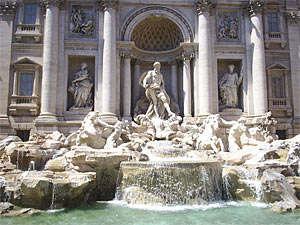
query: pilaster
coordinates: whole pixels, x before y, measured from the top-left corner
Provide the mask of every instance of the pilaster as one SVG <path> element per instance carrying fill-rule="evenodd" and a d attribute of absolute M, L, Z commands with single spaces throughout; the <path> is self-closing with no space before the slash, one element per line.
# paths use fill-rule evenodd
<path fill-rule="evenodd" d="M 12 42 L 13 24 L 14 18 L 18 5 L 17 1 L 1 1 L 0 4 L 0 91 L 0 103 L 1 101 L 0 108 L 0 139 L 6 136 L 12 132 L 8 118 L 8 101 L 9 89 L 10 85 L 9 84 L 11 73 L 10 69 L 11 61 L 11 48 Z"/>
<path fill-rule="evenodd" d="M 300 130 L 300 98 L 299 100 L 300 92 L 300 49 L 299 45 L 300 41 L 300 11 L 289 11 L 286 16 L 287 22 L 287 28 L 288 32 L 290 57 L 290 61 L 291 69 L 290 67 L 291 79 L 292 89 L 293 109 L 293 120 L 294 134 L 299 134 Z"/>

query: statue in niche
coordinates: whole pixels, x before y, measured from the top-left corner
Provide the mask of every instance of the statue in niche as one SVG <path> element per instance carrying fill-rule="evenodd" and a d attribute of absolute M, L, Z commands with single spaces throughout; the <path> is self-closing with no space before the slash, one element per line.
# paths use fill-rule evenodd
<path fill-rule="evenodd" d="M 92 15 L 86 11 L 82 10 L 84 9 L 78 9 L 74 8 L 72 9 L 71 18 L 71 25 L 70 23 L 71 32 L 73 33 L 85 35 L 89 35 L 87 36 L 93 35 L 94 28 L 94 24 Z"/>
<path fill-rule="evenodd" d="M 236 40 L 238 39 L 238 35 L 239 21 L 237 13 L 222 12 L 218 14 L 218 39 L 222 41 L 231 40 Z"/>
<path fill-rule="evenodd" d="M 165 90 L 163 76 L 160 71 L 161 65 L 158 61 L 153 64 L 154 69 L 143 74 L 140 79 L 140 84 L 146 89 L 145 94 L 150 103 L 150 104 L 147 110 L 146 115 L 149 119 L 156 118 L 165 119 L 166 115 L 165 116 L 166 110 L 169 117 L 175 116 L 175 113 L 172 112 L 170 108 L 170 99 Z"/>
<path fill-rule="evenodd" d="M 238 105 L 238 88 L 241 83 L 242 83 L 243 77 L 242 71 L 239 77 L 237 73 L 234 73 L 234 68 L 236 67 L 232 64 L 228 66 L 229 70 L 229 73 L 225 73 L 218 83 L 222 105 L 225 108 L 236 108 Z"/>
<path fill-rule="evenodd" d="M 93 83 L 91 78 L 87 69 L 87 65 L 84 61 L 81 65 L 81 68 L 76 72 L 73 82 L 72 80 L 72 84 L 68 89 L 68 91 L 73 95 L 74 99 L 74 105 L 72 108 L 91 108 L 93 103 L 91 99 L 92 95 L 92 91 Z"/>

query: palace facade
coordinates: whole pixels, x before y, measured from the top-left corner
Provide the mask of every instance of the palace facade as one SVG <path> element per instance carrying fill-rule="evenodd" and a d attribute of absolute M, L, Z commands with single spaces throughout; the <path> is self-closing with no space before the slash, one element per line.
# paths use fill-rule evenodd
<path fill-rule="evenodd" d="M 121 119 L 133 119 L 138 101 L 142 102 L 145 90 L 140 84 L 140 76 L 146 71 L 153 69 L 153 63 L 159 60 L 164 80 L 165 89 L 171 99 L 172 104 L 176 105 L 185 121 L 193 120 L 218 113 L 224 118 L 230 120 L 245 116 L 250 119 L 270 111 L 277 121 L 276 129 L 280 138 L 292 137 L 300 132 L 300 0 L 292 0 L 143 0 L 0 0 L 0 138 L 16 134 L 26 140 L 31 129 L 47 132 L 58 131 L 69 134 L 79 128 L 84 117 L 91 111 L 99 111 L 105 121 L 112 122 Z"/>

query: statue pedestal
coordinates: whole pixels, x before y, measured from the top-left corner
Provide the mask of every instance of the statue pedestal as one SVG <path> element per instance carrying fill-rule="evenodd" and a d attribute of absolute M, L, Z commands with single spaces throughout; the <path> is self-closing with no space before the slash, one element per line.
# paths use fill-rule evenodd
<path fill-rule="evenodd" d="M 234 108 L 227 108 L 225 109 L 221 112 L 220 113 L 221 117 L 226 120 L 236 120 L 240 118 L 243 114 L 242 109 Z"/>
<path fill-rule="evenodd" d="M 64 115 L 65 115 L 65 120 L 69 120 L 74 121 L 79 120 L 83 120 L 88 113 L 92 111 L 92 107 L 86 108 L 81 108 L 71 107 L 68 112 L 67 110 Z"/>

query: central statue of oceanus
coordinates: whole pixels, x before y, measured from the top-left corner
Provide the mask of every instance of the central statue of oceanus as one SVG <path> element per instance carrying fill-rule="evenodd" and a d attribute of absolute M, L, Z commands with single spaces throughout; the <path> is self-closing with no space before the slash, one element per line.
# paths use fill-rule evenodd
<path fill-rule="evenodd" d="M 150 103 L 150 104 L 146 113 L 146 116 L 150 119 L 155 118 L 159 118 L 164 119 L 168 116 L 171 117 L 176 115 L 172 112 L 170 108 L 170 99 L 165 90 L 163 76 L 160 71 L 161 65 L 158 61 L 153 64 L 154 69 L 147 72 L 141 75 L 140 79 L 140 83 L 145 89 L 145 94 Z"/>
<path fill-rule="evenodd" d="M 140 85 L 145 88 L 145 99 L 140 101 L 146 103 L 148 106 L 146 111 L 137 113 L 134 119 L 136 123 L 142 127 L 147 127 L 147 132 L 151 135 L 153 139 L 157 138 L 162 139 L 166 138 L 171 134 L 177 131 L 179 123 L 182 119 L 181 117 L 176 114 L 179 112 L 175 112 L 171 110 L 171 101 L 165 89 L 163 76 L 160 71 L 161 65 L 158 61 L 153 64 L 154 69 L 146 72 L 142 74 L 139 80 Z M 136 104 L 139 105 L 139 102 Z"/>

